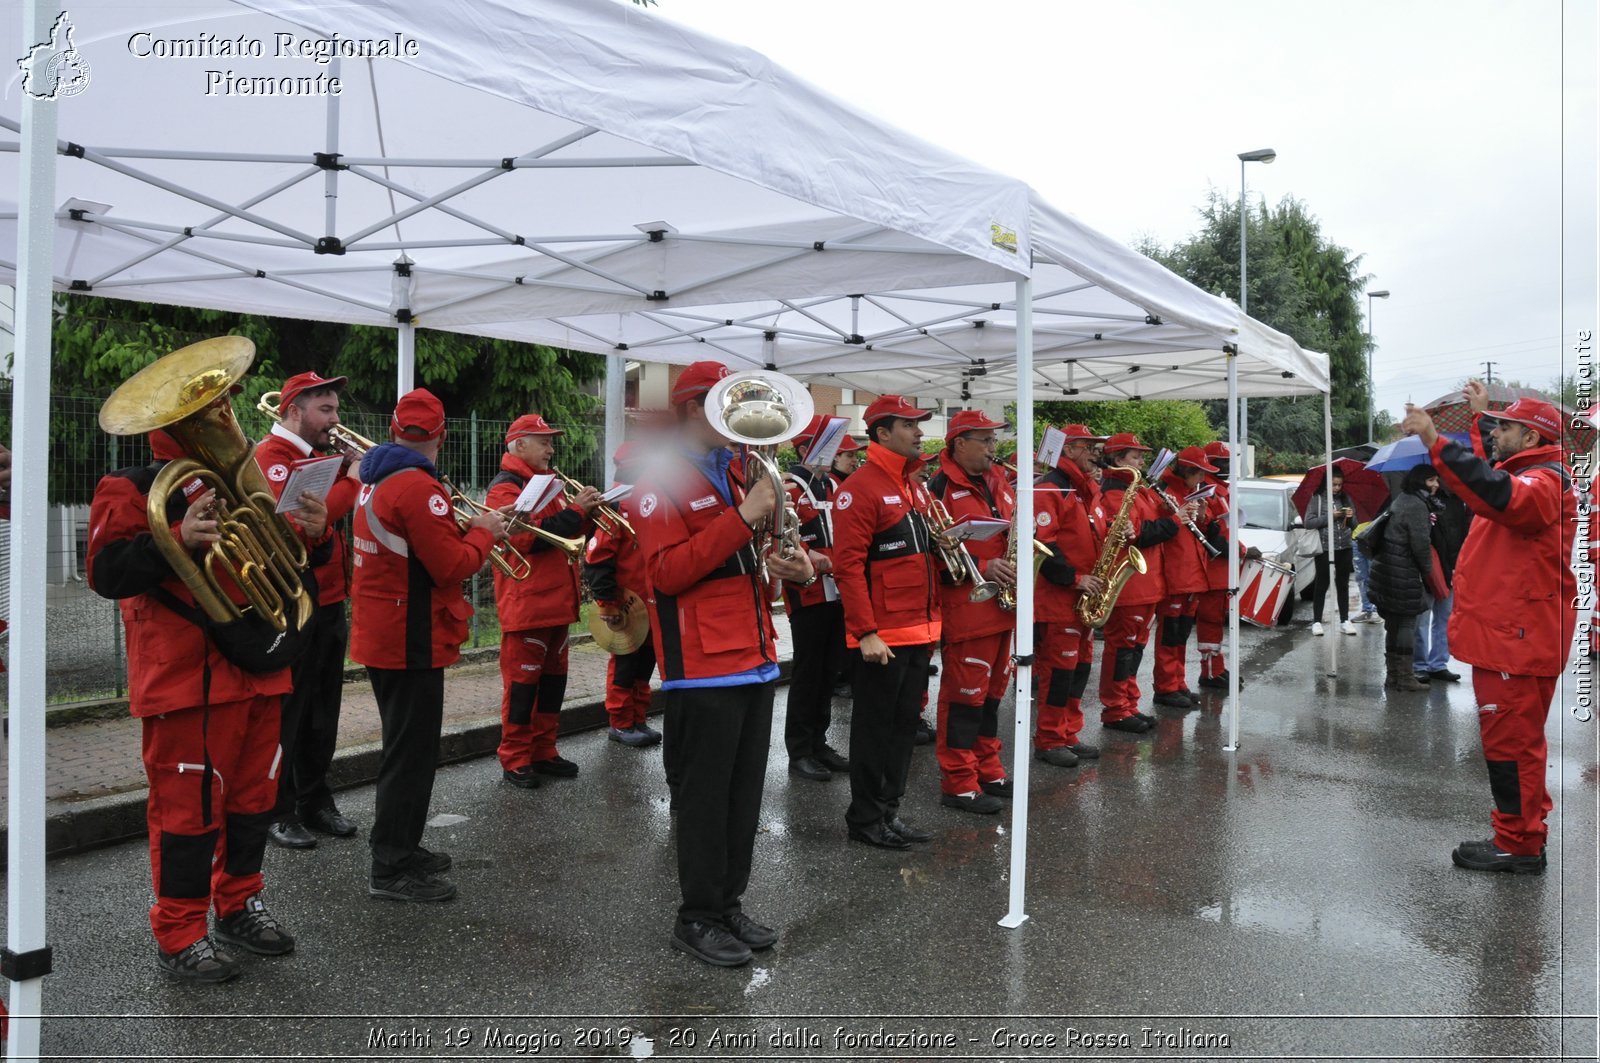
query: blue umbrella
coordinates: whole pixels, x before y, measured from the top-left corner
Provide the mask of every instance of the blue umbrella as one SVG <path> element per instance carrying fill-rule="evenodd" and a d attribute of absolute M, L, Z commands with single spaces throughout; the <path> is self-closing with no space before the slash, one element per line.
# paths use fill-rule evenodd
<path fill-rule="evenodd" d="M 1432 463 L 1431 457 L 1419 436 L 1408 436 L 1380 448 L 1366 464 L 1367 469 L 1377 472 L 1403 472 L 1420 465 Z M 1446 437 L 1466 446 L 1467 438 L 1464 434 L 1445 433 Z"/>

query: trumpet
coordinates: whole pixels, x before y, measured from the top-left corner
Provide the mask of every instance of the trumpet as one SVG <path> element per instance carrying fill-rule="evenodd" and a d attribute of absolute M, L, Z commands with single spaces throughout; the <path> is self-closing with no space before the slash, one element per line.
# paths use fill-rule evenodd
<path fill-rule="evenodd" d="M 963 542 L 947 540 L 946 535 L 955 523 L 941 500 L 931 497 L 928 516 L 936 537 L 936 549 L 953 579 L 957 584 L 970 580 L 974 588 L 968 597 L 971 602 L 983 602 L 992 599 L 1003 590 L 999 583 L 984 580 L 978 565 Z"/>
<path fill-rule="evenodd" d="M 623 514 L 610 504 L 602 501 L 598 504 L 593 513 L 594 524 L 609 536 L 615 538 L 624 534 L 631 536 L 634 530 Z M 552 466 L 548 471 L 562 481 L 565 497 L 571 503 L 583 489 L 584 485 Z"/>
<path fill-rule="evenodd" d="M 375 446 L 373 442 L 343 424 L 336 424 L 328 429 L 331 445 L 343 455 L 358 462 Z M 281 391 L 265 392 L 258 401 L 256 409 L 276 423 L 282 424 L 280 396 Z"/>
<path fill-rule="evenodd" d="M 569 563 L 576 563 L 584 549 L 584 541 L 580 539 L 569 539 L 547 532 L 528 521 L 520 514 L 507 520 L 506 529 L 509 534 L 532 534 L 563 551 Z M 531 561 L 507 541 L 496 544 L 490 555 L 490 561 L 500 573 L 517 582 L 525 581 L 532 573 Z M 458 523 L 464 530 L 475 517 L 495 510 L 471 498 L 441 474 L 439 479 L 451 497 L 451 504 Z"/>

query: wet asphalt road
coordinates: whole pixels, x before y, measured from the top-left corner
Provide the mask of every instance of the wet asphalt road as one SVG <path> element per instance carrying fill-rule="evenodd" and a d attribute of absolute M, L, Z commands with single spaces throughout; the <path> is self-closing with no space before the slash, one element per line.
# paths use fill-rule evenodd
<path fill-rule="evenodd" d="M 1454 843 L 1488 835 L 1489 800 L 1469 684 L 1384 696 L 1379 626 L 1341 639 L 1342 676 L 1323 677 L 1327 643 L 1299 626 L 1285 632 L 1245 632 L 1243 748 L 1227 754 L 1221 697 L 1188 714 L 1163 708 L 1154 738 L 1085 730 L 1106 755 L 1074 770 L 1033 763 L 1027 922 L 1015 931 L 996 925 L 1007 909 L 1010 812 L 986 818 L 940 808 L 932 748 L 918 748 L 904 817 L 939 834 L 932 845 L 897 854 L 845 843 L 846 782 L 791 779 L 776 734 L 747 910 L 782 930 L 781 943 L 744 969 L 713 969 L 666 947 L 677 892 L 660 752 L 623 749 L 594 732 L 562 741 L 583 775 L 530 793 L 504 785 L 490 759 L 441 770 L 426 845 L 454 854 L 460 898 L 445 905 L 401 905 L 367 898 L 365 844 L 334 839 L 305 854 L 268 849 L 269 903 L 301 940 L 292 957 L 248 960 L 244 977 L 219 988 L 177 986 L 156 970 L 144 915 L 149 893 L 146 849 L 130 844 L 50 864 L 49 915 L 57 970 L 45 983 L 47 1055 L 90 1059 L 874 1058 L 1594 1058 L 1596 1042 L 1596 724 L 1572 721 L 1561 699 L 1550 716 L 1552 813 L 1549 874 L 1542 878 L 1466 873 L 1449 865 Z M 372 790 L 343 794 L 345 813 L 370 823 Z"/>

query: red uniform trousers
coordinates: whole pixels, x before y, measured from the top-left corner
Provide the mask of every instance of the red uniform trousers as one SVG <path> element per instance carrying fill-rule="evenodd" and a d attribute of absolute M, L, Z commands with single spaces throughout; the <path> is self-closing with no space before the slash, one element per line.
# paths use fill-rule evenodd
<path fill-rule="evenodd" d="M 981 783 L 1003 780 L 1007 775 L 1000 757 L 1001 742 L 998 736 L 998 708 L 1012 673 L 1010 630 L 978 638 L 944 645 L 937 712 L 937 734 L 936 755 L 940 766 L 942 793 L 959 794 L 979 791 Z"/>
<path fill-rule="evenodd" d="M 1549 676 L 1516 676 L 1474 667 L 1471 677 L 1478 706 L 1481 740 L 1495 806 L 1491 816 L 1496 847 L 1515 855 L 1538 856 L 1547 839 L 1546 817 L 1554 805 L 1546 787 L 1547 752 L 1545 725 L 1558 677 Z"/>
<path fill-rule="evenodd" d="M 1042 622 L 1035 625 L 1038 662 L 1036 673 L 1039 705 L 1034 745 L 1039 750 L 1076 745 L 1083 723 L 1081 699 L 1086 689 L 1093 662 L 1094 648 L 1093 630 L 1080 620 Z"/>
<path fill-rule="evenodd" d="M 497 753 L 504 770 L 515 772 L 527 768 L 534 762 L 555 758 L 559 716 L 567 682 L 569 635 L 568 624 L 548 628 L 502 632 L 500 659 L 503 684 L 502 717 L 502 736 Z"/>
<path fill-rule="evenodd" d="M 262 860 L 281 770 L 279 695 L 269 695 L 142 718 L 142 757 L 148 780 L 147 822 L 155 901 L 150 910 L 150 924 L 161 951 L 177 953 L 208 934 L 207 913 L 213 906 L 220 917 L 234 914 L 263 887 Z M 212 771 L 208 795 L 204 784 L 208 753 Z"/>
<path fill-rule="evenodd" d="M 1227 620 L 1228 594 L 1226 589 L 1204 591 L 1200 596 L 1195 616 L 1197 647 L 1200 654 L 1200 677 L 1206 679 L 1216 678 L 1226 674 L 1227 666 L 1224 650 L 1225 629 Z"/>
<path fill-rule="evenodd" d="M 1157 603 L 1114 607 L 1104 628 L 1104 658 L 1101 665 L 1099 693 L 1102 704 L 1101 719 L 1104 724 L 1137 715 L 1141 697 L 1137 674 L 1158 608 Z"/>
<path fill-rule="evenodd" d="M 1154 671 L 1154 687 L 1157 694 L 1187 690 L 1185 659 L 1189 636 L 1195 626 L 1200 595 L 1196 593 L 1170 595 L 1159 604 L 1160 634 L 1155 656 Z"/>
<path fill-rule="evenodd" d="M 652 699 L 650 678 L 655 666 L 654 642 L 647 639 L 633 654 L 611 656 L 608 662 L 605 701 L 610 727 L 625 731 L 646 722 Z"/>

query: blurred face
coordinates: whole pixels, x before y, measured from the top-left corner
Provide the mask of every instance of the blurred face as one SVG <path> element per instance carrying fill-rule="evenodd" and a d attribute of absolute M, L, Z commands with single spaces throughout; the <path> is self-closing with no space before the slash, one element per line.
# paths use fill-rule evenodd
<path fill-rule="evenodd" d="M 954 441 L 953 456 L 955 461 L 969 476 L 980 476 L 988 471 L 994 460 L 997 440 L 993 430 L 980 430 L 962 434 Z"/>
<path fill-rule="evenodd" d="M 512 454 L 533 469 L 543 471 L 549 469 L 555 450 L 555 437 L 551 435 L 526 435 L 512 442 L 509 449 Z"/>
<path fill-rule="evenodd" d="M 339 394 L 332 390 L 325 390 L 309 395 L 300 395 L 283 411 L 284 427 L 316 450 L 330 446 L 329 429 L 339 424 Z"/>

